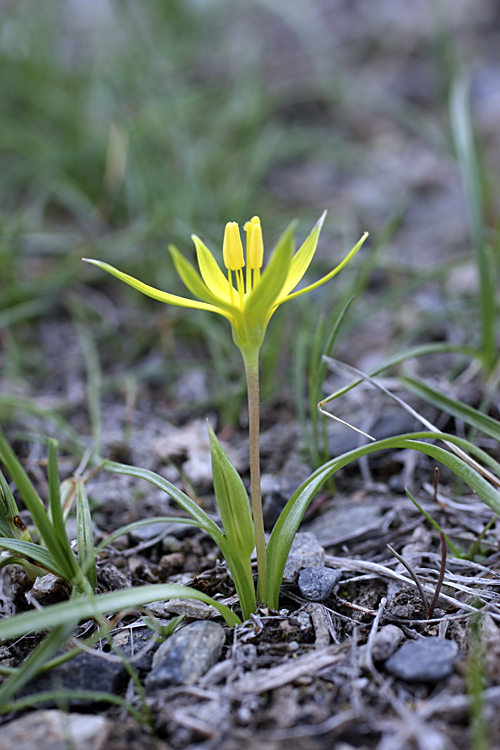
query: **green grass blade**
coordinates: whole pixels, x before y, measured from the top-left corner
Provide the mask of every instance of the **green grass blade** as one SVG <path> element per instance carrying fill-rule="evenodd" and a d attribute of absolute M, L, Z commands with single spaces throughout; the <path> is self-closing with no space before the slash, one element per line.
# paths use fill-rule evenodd
<path fill-rule="evenodd" d="M 92 522 L 86 489 L 83 480 L 78 480 L 76 488 L 77 492 L 77 529 L 78 559 L 80 568 L 88 580 L 92 589 L 96 589 L 97 584 L 96 561 L 93 538 Z"/>
<path fill-rule="evenodd" d="M 410 392 L 420 397 L 428 403 L 474 427 L 489 436 L 500 442 L 500 423 L 496 420 L 488 416 L 476 409 L 452 398 L 432 388 L 423 382 L 414 378 L 407 376 L 401 376 L 400 381 Z"/>
<path fill-rule="evenodd" d="M 107 703 L 118 706 L 126 711 L 140 723 L 147 726 L 149 725 L 148 719 L 138 710 L 123 698 L 113 694 L 102 691 L 72 690 L 63 690 L 44 691 L 15 701 L 7 702 L 0 706 L 0 713 L 7 713 L 23 711 L 40 703 L 53 702 L 59 704 L 66 705 L 69 700 L 87 701 L 95 703 Z"/>
<path fill-rule="evenodd" d="M 58 441 L 54 439 L 49 439 L 48 470 L 49 492 L 49 511 L 55 534 L 61 539 L 66 539 L 66 533 L 61 504 L 61 498 L 60 483 L 58 465 Z"/>
<path fill-rule="evenodd" d="M 405 492 L 407 496 L 412 502 L 418 510 L 427 520 L 438 532 L 439 534 L 443 534 L 446 542 L 452 551 L 454 555 L 458 558 L 462 557 L 460 552 L 452 542 L 436 521 L 430 516 L 414 498 L 408 489 L 406 487 Z"/>
<path fill-rule="evenodd" d="M 184 493 L 167 480 L 151 471 L 110 461 L 106 461 L 104 467 L 104 469 L 113 473 L 129 475 L 145 480 L 164 491 L 174 499 L 184 510 L 190 514 L 200 528 L 206 531 L 221 549 L 224 542 L 224 538 L 222 532 L 212 519 L 190 498 Z"/>
<path fill-rule="evenodd" d="M 242 480 L 209 425 L 209 434 L 211 447 L 213 482 L 218 507 L 227 541 L 241 556 L 249 560 L 255 545 L 255 536 L 253 522 L 248 495 Z"/>
<path fill-rule="evenodd" d="M 32 542 L 13 539 L 0 539 L 0 548 L 8 550 L 24 557 L 45 569 L 45 572 L 51 572 L 69 583 L 71 582 L 71 578 L 66 575 L 66 571 L 57 564 L 49 550 Z"/>
<path fill-rule="evenodd" d="M 0 428 L 0 459 L 4 464 L 17 486 L 39 532 L 46 546 L 51 553 L 57 566 L 64 572 L 64 579 L 69 580 L 80 581 L 81 574 L 65 534 L 61 539 L 57 536 L 46 511 L 32 484 L 8 443 Z"/>
<path fill-rule="evenodd" d="M 483 364 L 488 374 L 492 371 L 496 360 L 495 345 L 495 324 L 496 316 L 495 305 L 496 285 L 493 265 L 488 255 L 485 238 L 484 213 L 480 174 L 474 145 L 473 128 L 470 114 L 468 81 L 463 77 L 459 77 L 455 82 L 452 88 L 450 100 L 450 117 L 453 136 L 467 203 L 472 238 L 475 252 L 475 258 L 480 284 L 479 302 L 481 315 Z"/>
<path fill-rule="evenodd" d="M 34 678 L 38 673 L 43 665 L 54 656 L 71 634 L 74 628 L 76 623 L 70 621 L 70 623 L 58 625 L 52 631 L 30 654 L 20 667 L 0 686 L 0 707 L 3 707 L 6 702 L 12 699 L 17 692 Z"/>
<path fill-rule="evenodd" d="M 268 599 L 267 604 L 274 608 L 278 606 L 279 594 L 283 572 L 291 545 L 307 508 L 317 491 L 326 480 L 341 468 L 355 460 L 379 450 L 409 448 L 423 452 L 447 466 L 469 486 L 490 507 L 497 513 L 500 509 L 500 493 L 464 461 L 443 448 L 421 441 L 425 438 L 445 440 L 465 448 L 471 445 L 466 441 L 444 433 L 422 432 L 390 438 L 372 443 L 348 452 L 332 460 L 316 471 L 301 485 L 288 502 L 276 523 L 267 546 L 268 577 L 267 581 Z"/>
<path fill-rule="evenodd" d="M 388 369 L 411 359 L 430 354 L 455 352 L 466 356 L 470 358 L 476 358 L 479 356 L 477 351 L 471 348 L 460 345 L 444 343 L 440 342 L 419 345 L 408 350 L 402 353 L 397 353 L 389 357 L 380 364 L 368 371 L 368 376 L 373 377 Z M 350 390 L 363 382 L 363 378 L 359 378 L 352 381 L 352 382 L 335 392 L 322 402 L 325 405 L 344 394 Z M 328 357 L 324 360 L 328 365 Z"/>
<path fill-rule="evenodd" d="M 8 538 L 13 538 L 24 539 L 26 542 L 31 540 L 28 530 L 24 530 L 24 522 L 20 529 L 15 525 L 15 519 L 19 519 L 19 513 L 18 508 L 9 486 L 2 472 L 0 470 L 0 536 Z"/>
<path fill-rule="evenodd" d="M 152 602 L 177 598 L 186 598 L 197 599 L 215 607 L 221 614 L 230 627 L 242 623 L 236 614 L 226 606 L 203 593 L 191 588 L 172 584 L 156 584 L 112 592 L 108 594 L 92 597 L 83 596 L 70 601 L 49 606 L 40 611 L 32 611 L 14 616 L 6 620 L 0 621 L 0 639 L 4 640 L 16 638 L 32 631 L 36 632 L 67 623 L 77 622 L 95 617 L 98 614 L 104 614 L 130 608 L 139 607 Z"/>
<path fill-rule="evenodd" d="M 119 528 L 109 535 L 99 543 L 95 549 L 97 555 L 119 537 L 130 533 L 141 527 L 159 523 L 177 523 L 195 526 L 195 527 L 199 528 L 199 524 L 194 520 L 190 518 L 186 518 L 175 516 L 161 516 L 157 517 L 151 517 L 137 521 Z"/>

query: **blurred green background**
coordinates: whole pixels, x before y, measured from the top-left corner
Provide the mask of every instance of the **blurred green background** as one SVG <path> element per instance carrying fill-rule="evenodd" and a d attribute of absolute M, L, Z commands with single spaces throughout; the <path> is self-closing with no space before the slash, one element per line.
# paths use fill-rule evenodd
<path fill-rule="evenodd" d="M 389 0 L 372 3 L 337 0 L 164 0 L 141 2 L 130 0 L 21 0 L 0 3 L 0 387 L 5 415 L 12 407 L 12 395 L 70 397 L 71 357 L 81 360 L 81 340 L 91 340 L 110 389 L 144 378 L 163 389 L 196 364 L 210 371 L 210 392 L 204 396 L 224 407 L 226 420 L 235 420 L 244 390 L 239 359 L 224 321 L 158 305 L 80 262 L 82 256 L 99 258 L 168 291 L 184 294 L 166 248 L 171 241 L 192 258 L 191 233 L 196 232 L 218 253 L 225 222 L 260 215 L 268 249 L 293 217 L 300 218 L 298 237 L 303 239 L 324 208 L 329 212 L 311 279 L 329 270 L 367 229 L 371 240 L 350 267 L 320 292 L 281 308 L 272 324 L 263 360 L 265 394 L 281 392 L 291 383 L 291 356 L 303 330 L 312 331 L 300 341 L 302 362 L 310 363 L 310 343 L 319 317 L 332 321 L 351 294 L 356 293 L 336 353 L 359 367 L 369 367 L 399 347 L 423 339 L 473 344 L 480 337 L 478 286 L 465 198 L 454 151 L 448 103 L 452 83 L 463 73 L 470 73 L 486 236 L 496 269 L 500 147 L 499 11 L 493 0 L 419 0 L 410 4 Z"/>

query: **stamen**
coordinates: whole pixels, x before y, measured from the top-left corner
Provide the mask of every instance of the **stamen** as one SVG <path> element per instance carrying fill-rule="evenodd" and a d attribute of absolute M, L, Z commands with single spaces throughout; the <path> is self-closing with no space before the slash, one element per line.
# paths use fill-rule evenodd
<path fill-rule="evenodd" d="M 245 264 L 242 245 L 239 228 L 237 222 L 229 222 L 226 224 L 223 242 L 223 257 L 226 267 L 230 270 L 236 271 L 242 268 Z"/>
<path fill-rule="evenodd" d="M 231 269 L 228 269 L 228 278 L 229 288 L 230 298 L 230 302 L 234 305 L 234 290 L 232 280 L 232 274 Z"/>
<path fill-rule="evenodd" d="M 239 295 L 240 306 L 243 307 L 243 301 L 245 290 L 244 284 L 243 273 L 241 269 L 240 269 L 235 272 L 236 278 L 237 287 Z"/>
<path fill-rule="evenodd" d="M 244 228 L 247 234 L 247 240 L 246 244 L 247 250 L 247 264 L 254 270 L 260 269 L 263 264 L 264 249 L 261 226 L 259 217 L 255 216 L 245 224 Z M 256 281 L 255 276 L 254 278 L 254 284 Z"/>

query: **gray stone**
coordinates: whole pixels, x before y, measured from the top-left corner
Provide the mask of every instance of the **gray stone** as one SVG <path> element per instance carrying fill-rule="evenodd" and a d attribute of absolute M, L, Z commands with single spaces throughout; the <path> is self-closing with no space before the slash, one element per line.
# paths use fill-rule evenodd
<path fill-rule="evenodd" d="M 79 714 L 70 714 L 57 710 L 44 710 L 34 712 L 2 726 L 0 737 L 0 750 L 66 750 L 70 747 L 76 750 L 103 750 L 106 746 L 112 724 L 108 719 L 97 715 Z"/>
<path fill-rule="evenodd" d="M 157 634 L 146 626 L 136 628 L 136 627 L 124 628 L 113 637 L 113 644 L 133 665 L 137 669 L 141 671 L 148 671 L 152 668 L 153 654 L 158 649 Z M 166 625 L 169 621 L 163 621 L 160 625 Z"/>
<path fill-rule="evenodd" d="M 219 659 L 225 639 L 224 629 L 219 624 L 212 621 L 197 621 L 177 631 L 160 646 L 153 659 L 153 668 L 146 680 L 146 689 L 151 690 L 174 685 L 192 685 Z"/>
<path fill-rule="evenodd" d="M 286 583 L 295 583 L 299 572 L 302 568 L 319 567 L 324 566 L 325 552 L 314 534 L 310 532 L 299 532 L 296 535 L 291 548 L 284 571 L 283 580 Z"/>
<path fill-rule="evenodd" d="M 110 661 L 99 656 L 84 652 L 30 681 L 21 691 L 20 696 L 30 695 L 37 693 L 56 689 L 78 691 L 96 691 L 116 694 L 122 690 L 128 679 L 128 674 L 123 663 L 116 661 Z M 72 706 L 82 706 L 91 703 L 88 699 L 68 698 L 68 704 Z M 52 706 L 56 704 L 52 701 L 48 701 L 43 706 Z"/>
<path fill-rule="evenodd" d="M 153 523 L 138 527 L 130 533 L 131 540 L 136 544 L 149 541 L 172 529 L 172 523 L 164 522 L 153 522 Z"/>
<path fill-rule="evenodd" d="M 453 664 L 458 652 L 458 647 L 455 642 L 435 637 L 427 637 L 411 642 L 407 642 L 392 655 L 385 664 L 386 670 L 395 676 L 410 682 L 436 682 L 449 676 L 453 669 Z"/>
<path fill-rule="evenodd" d="M 395 651 L 401 643 L 404 637 L 403 631 L 395 625 L 389 624 L 379 629 L 374 638 L 371 655 L 372 655 L 372 662 L 375 663 L 387 660 Z M 367 668 L 368 664 L 366 659 L 367 645 L 360 646 L 360 664 L 362 668 Z"/>
<path fill-rule="evenodd" d="M 311 601 L 317 601 L 319 602 L 327 600 L 334 588 L 339 583 L 341 576 L 341 572 L 332 568 L 322 567 L 308 567 L 300 571 L 298 579 L 298 584 L 303 597 Z"/>
<path fill-rule="evenodd" d="M 376 528 L 380 527 L 381 519 L 380 510 L 372 504 L 356 504 L 330 508 L 327 512 L 314 520 L 308 528 L 317 538 L 319 542 L 325 546 L 331 546 L 353 538 L 357 538 Z"/>

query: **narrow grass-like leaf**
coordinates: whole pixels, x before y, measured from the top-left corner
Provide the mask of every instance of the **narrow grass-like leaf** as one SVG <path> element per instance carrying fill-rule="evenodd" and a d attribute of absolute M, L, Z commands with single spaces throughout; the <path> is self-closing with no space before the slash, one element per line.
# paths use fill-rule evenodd
<path fill-rule="evenodd" d="M 443 534 L 448 545 L 452 551 L 454 555 L 458 558 L 462 557 L 459 550 L 453 544 L 445 533 L 441 528 L 437 522 L 428 514 L 413 497 L 410 492 L 406 487 L 405 492 L 408 497 L 419 511 L 431 524 L 438 532 L 439 534 Z"/>
<path fill-rule="evenodd" d="M 2 472 L 0 470 L 0 536 L 8 538 L 14 538 L 23 539 L 29 542 L 30 538 L 29 532 L 23 522 L 20 528 L 16 524 L 16 519 L 20 521 L 18 508 L 9 486 Z"/>
<path fill-rule="evenodd" d="M 48 470 L 49 492 L 49 508 L 50 516 L 54 529 L 54 533 L 61 539 L 66 539 L 66 533 L 61 504 L 61 495 L 58 465 L 58 441 L 54 439 L 49 439 Z"/>
<path fill-rule="evenodd" d="M 466 441 L 444 433 L 420 432 L 386 439 L 369 444 L 348 452 L 330 461 L 315 472 L 301 485 L 288 502 L 275 525 L 267 546 L 267 604 L 275 609 L 278 605 L 280 586 L 285 565 L 292 543 L 307 507 L 322 484 L 332 475 L 341 468 L 355 460 L 379 450 L 408 448 L 423 452 L 447 466 L 469 486 L 490 507 L 497 513 L 500 509 L 500 493 L 464 461 L 448 451 L 432 444 L 422 442 L 422 439 L 438 439 L 459 445 L 465 449 L 470 445 Z"/>
<path fill-rule="evenodd" d="M 469 101 L 469 86 L 465 77 L 459 77 L 455 82 L 452 88 L 450 100 L 450 115 L 452 130 L 466 198 L 480 286 L 479 301 L 481 316 L 482 340 L 482 357 L 487 373 L 491 373 L 496 360 L 495 343 L 496 297 L 496 284 L 493 264 L 489 258 L 485 240 L 484 212 L 480 174 L 475 149 Z"/>
<path fill-rule="evenodd" d="M 44 542 L 51 553 L 56 564 L 60 570 L 64 572 L 64 579 L 73 581 L 77 586 L 83 582 L 82 576 L 70 547 L 66 534 L 60 539 L 56 534 L 45 509 L 32 484 L 8 443 L 0 428 L 0 459 L 4 464 L 19 490 L 23 499 Z"/>
<path fill-rule="evenodd" d="M 243 482 L 215 435 L 210 425 L 208 425 L 211 448 L 213 481 L 217 504 L 227 540 L 242 557 L 250 557 L 255 545 L 255 537 L 249 499 Z"/>
<path fill-rule="evenodd" d="M 70 636 L 76 624 L 72 622 L 67 623 L 55 626 L 52 631 L 30 654 L 22 664 L 0 687 L 0 707 L 13 698 L 18 691 L 27 684 L 37 675 L 41 668 L 48 660 L 52 658 Z"/>
<path fill-rule="evenodd" d="M 412 393 L 418 396 L 432 405 L 474 427 L 489 436 L 500 442 L 500 423 L 494 419 L 476 409 L 461 402 L 445 395 L 419 380 L 404 375 L 400 377 L 401 383 Z"/>
<path fill-rule="evenodd" d="M 226 540 L 226 546 L 225 551 L 230 550 L 232 556 L 227 561 L 235 583 L 245 619 L 256 610 L 255 587 L 252 574 L 251 555 L 255 545 L 255 534 L 248 496 L 240 476 L 233 466 L 210 426 L 208 425 L 211 445 L 213 482 L 217 503 L 224 529 Z M 237 569 L 234 567 L 237 560 Z"/>
<path fill-rule="evenodd" d="M 43 630 L 67 623 L 77 622 L 94 617 L 98 614 L 104 614 L 121 610 L 139 607 L 152 602 L 177 598 L 188 598 L 200 600 L 216 608 L 221 614 L 230 627 L 241 624 L 241 620 L 231 609 L 203 593 L 191 588 L 172 584 L 156 584 L 117 591 L 93 597 L 83 596 L 70 601 L 49 606 L 40 611 L 32 611 L 16 615 L 8 619 L 0 621 L 0 639 L 4 640 L 16 638 L 29 632 Z"/>
<path fill-rule="evenodd" d="M 93 538 L 92 522 L 87 493 L 85 487 L 83 480 L 79 479 L 76 486 L 77 494 L 77 529 L 78 559 L 81 570 L 88 580 L 92 589 L 96 589 L 97 585 L 96 562 Z"/>
<path fill-rule="evenodd" d="M 454 352 L 465 355 L 470 358 L 477 358 L 479 355 L 477 351 L 469 347 L 441 342 L 421 345 L 412 348 L 404 352 L 392 355 L 375 367 L 368 371 L 368 375 L 373 377 L 388 369 L 411 359 L 426 355 L 430 355 L 436 353 L 447 353 Z M 321 402 L 325 405 L 329 403 L 363 382 L 363 378 L 356 378 L 348 384 L 332 394 Z"/>
<path fill-rule="evenodd" d="M 84 701 L 95 703 L 108 703 L 117 706 L 126 711 L 140 723 L 146 726 L 150 725 L 148 719 L 125 699 L 116 695 L 102 691 L 78 690 L 64 690 L 45 691 L 14 701 L 7 702 L 0 706 L 0 713 L 7 713 L 23 711 L 41 703 L 45 703 L 52 702 L 65 705 L 69 700 Z"/>
<path fill-rule="evenodd" d="M 224 539 L 223 534 L 220 529 L 215 523 L 193 500 L 167 480 L 151 471 L 135 467 L 114 462 L 109 461 L 104 464 L 105 470 L 115 473 L 128 475 L 143 479 L 164 491 L 174 499 L 184 510 L 190 514 L 200 528 L 206 531 L 220 548 L 224 543 Z"/>
<path fill-rule="evenodd" d="M 326 423 L 323 419 L 322 423 L 325 428 L 323 435 L 322 446 L 319 433 L 319 412 L 317 408 L 317 404 L 321 399 L 321 389 L 326 376 L 327 364 L 323 357 L 331 355 L 333 347 L 348 310 L 353 301 L 354 297 L 349 298 L 334 321 L 329 321 L 328 324 L 330 331 L 323 346 L 323 350 L 321 353 L 314 345 L 311 358 L 310 375 L 311 380 L 309 390 L 309 408 L 312 427 L 312 439 L 316 446 L 315 451 L 320 461 L 326 462 L 328 458 L 328 444 L 326 432 Z"/>
<path fill-rule="evenodd" d="M 159 523 L 169 523 L 174 524 L 178 523 L 182 524 L 191 525 L 199 528 L 198 522 L 190 518 L 186 518 L 175 516 L 162 516 L 158 517 L 151 517 L 137 521 L 119 528 L 107 536 L 99 543 L 95 549 L 96 554 L 97 554 L 115 541 L 119 537 L 130 533 L 141 527 Z"/>
<path fill-rule="evenodd" d="M 54 559 L 50 551 L 46 548 L 34 543 L 15 539 L 10 539 L 0 538 L 0 548 L 8 550 L 40 566 L 43 570 L 36 575 L 43 575 L 48 572 L 50 572 L 71 584 L 71 577 L 67 577 L 67 571 L 58 565 Z"/>

